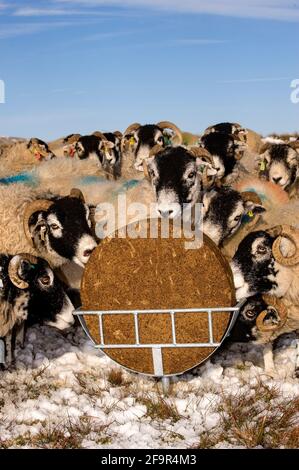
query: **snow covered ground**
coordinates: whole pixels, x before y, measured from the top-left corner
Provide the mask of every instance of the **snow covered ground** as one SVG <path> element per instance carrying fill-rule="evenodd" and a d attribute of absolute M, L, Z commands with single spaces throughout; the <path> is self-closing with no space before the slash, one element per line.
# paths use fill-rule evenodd
<path fill-rule="evenodd" d="M 144 378 L 124 371 L 95 349 L 79 326 L 66 336 L 48 327 L 34 327 L 28 330 L 25 348 L 17 351 L 16 365 L 8 371 L 0 372 L 0 448 L 31 447 L 56 448 L 179 448 L 202 447 L 299 447 L 299 380 L 293 377 L 296 339 L 293 334 L 281 340 L 276 350 L 275 359 L 279 375 L 273 379 L 263 373 L 261 349 L 257 346 L 236 344 L 225 348 L 204 365 L 191 373 L 176 379 L 167 397 L 163 396 L 155 379 Z"/>

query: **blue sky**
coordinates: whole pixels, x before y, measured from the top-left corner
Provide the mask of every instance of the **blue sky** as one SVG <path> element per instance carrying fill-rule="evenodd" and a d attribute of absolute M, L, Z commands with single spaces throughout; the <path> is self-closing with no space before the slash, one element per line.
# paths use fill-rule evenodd
<path fill-rule="evenodd" d="M 299 106 L 290 102 L 291 81 L 299 77 L 299 1 L 277 0 L 123 0 L 54 0 L 42 1 L 0 0 L 0 79 L 4 80 L 6 88 L 6 104 L 0 104 L 0 135 L 33 136 L 50 139 L 73 132 L 87 133 L 96 130 L 123 130 L 129 123 L 137 121 L 144 123 L 167 119 L 175 122 L 184 130 L 199 132 L 209 125 L 220 121 L 236 121 L 265 134 L 273 131 L 282 132 L 299 130 Z"/>

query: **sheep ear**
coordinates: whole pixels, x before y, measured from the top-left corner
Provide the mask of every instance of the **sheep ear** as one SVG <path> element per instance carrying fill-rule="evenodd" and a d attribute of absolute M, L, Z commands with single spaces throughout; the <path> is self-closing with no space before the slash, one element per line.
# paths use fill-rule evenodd
<path fill-rule="evenodd" d="M 29 228 L 29 230 L 34 241 L 35 246 L 38 246 L 40 243 L 40 241 L 44 242 L 46 233 L 48 232 L 48 226 L 46 220 L 46 212 L 44 211 L 38 211 L 34 213 L 33 213 L 30 218 L 28 222 Z"/>
<path fill-rule="evenodd" d="M 207 170 L 207 174 L 208 176 L 212 176 L 217 174 L 217 172 L 213 167 L 211 163 L 204 159 L 206 158 L 203 157 L 197 157 L 196 159 L 196 163 L 197 173 L 198 171 L 201 175 L 203 173 L 205 169 Z"/>
<path fill-rule="evenodd" d="M 271 148 L 272 144 L 268 142 L 267 142 L 263 144 L 260 149 L 259 152 L 260 155 L 264 154 L 265 152 Z"/>
<path fill-rule="evenodd" d="M 249 217 L 254 215 L 259 214 L 266 212 L 266 210 L 261 204 L 255 203 L 249 200 L 245 202 L 245 207 L 249 216 Z"/>

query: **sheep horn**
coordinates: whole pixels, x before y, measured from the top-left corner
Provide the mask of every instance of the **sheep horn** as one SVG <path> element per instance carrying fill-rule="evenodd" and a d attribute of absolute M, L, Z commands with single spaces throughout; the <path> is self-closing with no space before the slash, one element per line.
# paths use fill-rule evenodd
<path fill-rule="evenodd" d="M 267 305 L 276 309 L 279 315 L 280 320 L 277 325 L 268 325 L 264 324 L 264 320 L 268 313 L 267 309 L 263 310 L 258 316 L 256 320 L 256 325 L 258 329 L 263 332 L 271 331 L 275 331 L 277 329 L 282 327 L 286 322 L 288 314 L 287 309 L 285 305 L 281 300 L 276 297 L 269 295 L 263 295 L 262 297 L 264 301 Z"/>
<path fill-rule="evenodd" d="M 295 233 L 297 232 L 291 226 L 285 225 L 275 227 L 269 231 L 270 235 L 273 233 L 276 238 L 273 244 L 272 248 L 272 252 L 274 257 L 277 262 L 285 266 L 293 266 L 299 263 L 298 241 L 298 236 L 299 232 Z M 289 257 L 284 257 L 280 250 L 280 246 L 282 238 L 286 238 L 294 244 L 296 249 L 294 254 Z"/>
<path fill-rule="evenodd" d="M 124 138 L 127 134 L 133 133 L 131 132 L 135 131 L 141 127 L 141 124 L 137 123 L 134 123 L 130 125 L 125 131 L 123 135 Z"/>
<path fill-rule="evenodd" d="M 197 147 L 193 146 L 194 147 L 190 147 L 188 150 L 194 157 L 203 159 L 209 163 L 213 166 L 213 158 L 209 152 L 205 149 L 201 147 Z"/>
<path fill-rule="evenodd" d="M 178 145 L 181 145 L 183 141 L 183 137 L 181 132 L 179 128 L 173 123 L 168 121 L 160 121 L 162 122 L 158 122 L 156 125 L 162 129 L 171 129 L 174 131 L 178 138 Z"/>
<path fill-rule="evenodd" d="M 72 144 L 76 142 L 80 139 L 81 135 L 82 134 L 73 134 L 69 136 L 68 135 L 65 139 L 64 137 L 63 143 Z"/>
<path fill-rule="evenodd" d="M 288 145 L 295 150 L 299 149 L 299 140 L 294 141 L 290 142 L 289 141 Z"/>
<path fill-rule="evenodd" d="M 116 131 L 113 133 L 118 139 L 122 139 L 123 135 L 120 131 Z"/>
<path fill-rule="evenodd" d="M 253 191 L 245 191 L 240 193 L 243 201 L 246 202 L 250 201 L 256 204 L 262 204 L 262 202 L 258 194 Z"/>
<path fill-rule="evenodd" d="M 263 144 L 260 149 L 258 153 L 260 154 L 258 155 L 261 155 L 271 148 L 272 144 L 269 142 L 267 142 Z"/>
<path fill-rule="evenodd" d="M 102 140 L 106 141 L 107 139 L 103 133 L 99 131 L 95 131 L 92 135 L 93 135 L 101 139 Z"/>
<path fill-rule="evenodd" d="M 40 211 L 47 211 L 49 208 L 53 203 L 54 202 L 44 199 L 38 199 L 40 200 L 35 200 L 28 203 L 25 207 L 23 219 L 23 227 L 25 235 L 31 246 L 34 246 L 33 240 L 29 229 L 29 222 L 30 218 L 35 212 Z"/>
<path fill-rule="evenodd" d="M 85 203 L 85 199 L 83 194 L 81 190 L 77 188 L 72 188 L 70 193 L 70 197 L 79 199 L 81 202 Z"/>
<path fill-rule="evenodd" d="M 164 150 L 161 146 L 157 144 L 158 145 L 153 146 L 150 151 L 149 158 L 154 156 L 158 154 L 160 152 Z"/>
<path fill-rule="evenodd" d="M 18 270 L 20 266 L 21 261 L 26 260 L 33 264 L 37 264 L 38 260 L 35 256 L 28 254 L 23 254 L 23 253 L 15 256 L 10 260 L 8 268 L 8 273 L 10 280 L 17 288 L 22 289 L 26 289 L 29 287 L 28 283 L 21 278 L 20 277 L 18 273 Z"/>
<path fill-rule="evenodd" d="M 145 158 L 143 161 L 143 169 L 145 177 L 148 180 L 150 180 L 150 178 L 147 165 L 146 160 Z"/>

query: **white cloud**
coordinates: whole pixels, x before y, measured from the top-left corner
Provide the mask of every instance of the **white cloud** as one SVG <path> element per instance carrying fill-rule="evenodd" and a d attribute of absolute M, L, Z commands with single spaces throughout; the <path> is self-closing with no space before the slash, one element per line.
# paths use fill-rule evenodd
<path fill-rule="evenodd" d="M 219 83 L 226 84 L 243 83 L 251 83 L 266 82 L 283 81 L 287 80 L 291 80 L 291 78 L 289 77 L 269 77 L 265 78 L 256 78 L 240 79 L 236 79 L 220 80 L 216 82 Z"/>
<path fill-rule="evenodd" d="M 49 23 L 20 23 L 2 24 L 0 31 L 0 39 L 12 38 L 25 35 L 29 35 L 41 32 L 52 29 L 63 27 L 72 26 L 74 23 L 66 22 L 53 22 Z"/>
<path fill-rule="evenodd" d="M 190 38 L 184 38 L 180 39 L 177 39 L 170 42 L 169 45 L 183 45 L 190 46 L 194 45 L 194 46 L 198 45 L 221 44 L 229 42 L 230 41 L 225 40 L 215 39 L 208 39 Z"/>
<path fill-rule="evenodd" d="M 24 17 L 34 17 L 51 16 L 55 17 L 60 16 L 101 16 L 106 17 L 115 16 L 119 16 L 119 13 L 110 11 L 97 10 L 83 9 L 57 8 L 40 8 L 26 7 L 22 7 L 17 9 L 13 12 L 13 16 Z"/>
<path fill-rule="evenodd" d="M 126 6 L 133 7 L 147 7 L 153 9 L 172 11 L 202 13 L 241 17 L 272 19 L 290 21 L 299 21 L 299 4 L 298 0 L 293 1 L 289 0 L 249 0 L 214 0 L 184 0 L 183 2 L 180 0 L 55 0 L 53 2 L 68 5 L 79 5 L 88 7 L 103 6 L 107 7 L 116 6 L 122 7 Z"/>

